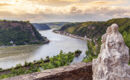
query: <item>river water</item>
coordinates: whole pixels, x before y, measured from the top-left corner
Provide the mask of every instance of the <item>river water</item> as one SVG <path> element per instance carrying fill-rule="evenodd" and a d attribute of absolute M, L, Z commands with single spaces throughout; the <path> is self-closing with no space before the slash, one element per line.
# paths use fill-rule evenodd
<path fill-rule="evenodd" d="M 60 53 L 61 50 L 63 50 L 63 52 L 71 52 L 69 51 L 73 52 L 78 49 L 82 51 L 82 53 L 79 57 L 74 59 L 72 63 L 74 63 L 81 62 L 83 58 L 85 55 L 85 51 L 87 50 L 86 41 L 85 41 L 78 39 L 73 38 L 66 36 L 58 34 L 52 32 L 52 30 L 48 30 L 44 31 L 39 31 L 41 35 L 47 37 L 50 41 L 50 43 L 46 44 L 45 44 L 41 46 L 33 52 L 28 54 L 26 53 L 19 54 L 15 55 L 12 53 L 8 54 L 12 56 L 8 56 L 8 55 L 1 58 L 0 56 L 0 68 L 1 68 L 5 69 L 10 68 L 14 66 L 16 66 L 16 64 L 23 64 L 26 62 L 24 61 L 31 62 L 35 60 L 40 60 L 41 58 L 45 59 L 47 55 L 48 56 L 51 57 L 56 55 Z M 0 54 L 1 56 L 2 54 L 2 53 Z"/>

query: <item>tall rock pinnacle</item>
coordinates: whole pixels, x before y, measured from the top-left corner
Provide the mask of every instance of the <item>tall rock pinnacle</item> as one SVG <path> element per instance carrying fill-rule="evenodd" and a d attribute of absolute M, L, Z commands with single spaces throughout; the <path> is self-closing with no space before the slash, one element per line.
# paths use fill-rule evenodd
<path fill-rule="evenodd" d="M 108 27 L 106 32 L 102 37 L 102 43 L 100 53 L 98 56 L 98 58 L 93 60 L 92 69 L 93 67 L 93 80 L 130 80 L 130 66 L 128 65 L 129 59 L 129 49 L 125 44 L 122 36 L 118 30 L 118 26 L 117 24 L 113 24 L 109 27 Z"/>

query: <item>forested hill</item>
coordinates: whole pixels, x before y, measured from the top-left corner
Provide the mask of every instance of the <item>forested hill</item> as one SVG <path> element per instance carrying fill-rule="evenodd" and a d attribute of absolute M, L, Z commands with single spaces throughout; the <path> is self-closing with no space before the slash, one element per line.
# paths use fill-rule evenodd
<path fill-rule="evenodd" d="M 102 36 L 105 32 L 108 26 L 109 26 L 114 23 L 117 23 L 119 26 L 119 30 L 123 35 L 128 46 L 129 45 L 130 47 L 130 18 L 116 18 L 118 19 L 113 19 L 106 21 L 93 21 L 78 23 L 73 23 L 64 25 L 60 30 L 61 31 L 65 31 L 70 33 L 73 34 L 81 36 L 84 36 L 82 37 L 87 36 L 89 38 L 93 39 L 97 39 L 101 37 L 101 34 Z"/>
<path fill-rule="evenodd" d="M 46 24 L 51 28 L 60 28 L 64 25 L 70 22 L 51 22 L 49 23 L 44 23 Z"/>
<path fill-rule="evenodd" d="M 51 29 L 47 24 L 37 23 L 33 23 L 33 26 L 38 30 L 47 30 Z"/>
<path fill-rule="evenodd" d="M 43 43 L 46 42 L 46 38 L 41 36 L 38 31 L 34 28 L 32 24 L 31 24 L 27 21 L 11 21 L 1 20 L 0 23 L 0 45 L 11 45 L 15 44 L 16 45 L 31 44 Z"/>

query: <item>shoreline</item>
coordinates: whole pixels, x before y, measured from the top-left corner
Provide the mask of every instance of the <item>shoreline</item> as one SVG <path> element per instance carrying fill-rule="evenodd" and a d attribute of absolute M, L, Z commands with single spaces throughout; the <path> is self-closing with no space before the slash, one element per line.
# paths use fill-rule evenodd
<path fill-rule="evenodd" d="M 0 72 L 0 80 L 6 78 L 8 78 L 20 75 L 28 74 L 36 72 L 40 72 L 47 69 L 51 69 L 61 67 L 67 65 L 65 64 L 69 65 L 70 65 L 70 64 L 73 60 L 75 56 L 75 53 L 73 52 L 72 52 L 65 54 L 66 53 L 62 53 L 58 55 L 51 57 L 46 57 L 46 59 L 41 58 L 41 59 L 36 61 L 35 59 L 33 62 L 28 62 L 24 61 L 26 62 L 22 65 L 23 64 L 18 64 L 14 67 L 7 69 L 2 69 L 1 67 Z M 62 58 L 66 56 L 68 56 L 66 60 L 67 60 L 64 64 L 60 65 L 57 64 L 57 63 L 50 61 L 53 60 L 58 61 L 59 55 L 62 55 L 61 59 Z M 49 64 L 49 63 L 53 65 L 55 67 L 50 67 Z M 64 62 L 64 59 L 62 59 L 61 62 Z M 56 64 L 53 64 L 54 63 Z M 58 66 L 55 66 L 56 65 Z"/>
<path fill-rule="evenodd" d="M 87 41 L 85 40 L 92 40 L 90 39 L 86 37 L 87 36 L 83 37 L 76 35 L 68 33 L 64 31 L 61 31 L 53 30 L 54 33 L 63 35 L 67 36 L 78 39 L 83 40 Z"/>
<path fill-rule="evenodd" d="M 13 47 L 25 46 L 32 45 L 42 45 L 47 44 L 51 41 L 46 38 L 46 40 L 40 43 L 36 44 L 29 44 L 17 45 L 1 45 L 0 48 L 4 48 Z"/>
<path fill-rule="evenodd" d="M 18 64 L 14 67 L 8 68 L 9 69 L 4 69 L 0 68 L 3 70 L 0 71 L 0 75 L 5 74 L 9 74 L 10 73 L 12 69 L 25 68 L 27 71 L 31 66 L 30 67 L 31 63 L 33 65 L 36 67 L 40 67 L 40 65 L 42 62 L 42 60 L 45 64 L 46 63 L 50 61 L 47 59 L 43 60 L 41 57 L 41 59 L 36 61 L 35 59 L 33 62 L 28 62 L 24 61 L 26 62 L 22 65 L 23 64 Z"/>

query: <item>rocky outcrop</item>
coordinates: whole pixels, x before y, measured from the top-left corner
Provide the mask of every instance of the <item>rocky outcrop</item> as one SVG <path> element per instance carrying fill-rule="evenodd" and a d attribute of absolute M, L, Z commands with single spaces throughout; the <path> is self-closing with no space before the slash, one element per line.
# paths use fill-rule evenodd
<path fill-rule="evenodd" d="M 45 43 L 49 41 L 44 37 L 42 37 L 39 33 L 34 27 L 33 25 L 26 21 L 8 21 L 4 20 L 6 21 L 0 21 L 0 46 L 3 45 L 17 45 L 32 44 Z"/>
<path fill-rule="evenodd" d="M 75 64 L 68 66 L 62 67 L 54 69 L 45 70 L 42 72 L 38 72 L 30 74 L 18 76 L 7 79 L 3 79 L 6 80 L 92 80 L 92 64 L 90 63 L 77 63 L 79 64 Z"/>
<path fill-rule="evenodd" d="M 119 32 L 118 29 L 118 25 L 116 24 L 112 24 L 111 26 L 107 28 L 106 35 L 105 33 L 102 37 L 102 43 L 100 53 L 97 59 L 94 59 L 92 64 L 93 74 L 93 80 L 130 80 L 130 66 L 128 66 L 129 58 L 129 49 L 125 44 L 122 36 Z"/>

